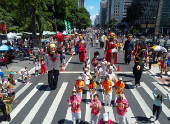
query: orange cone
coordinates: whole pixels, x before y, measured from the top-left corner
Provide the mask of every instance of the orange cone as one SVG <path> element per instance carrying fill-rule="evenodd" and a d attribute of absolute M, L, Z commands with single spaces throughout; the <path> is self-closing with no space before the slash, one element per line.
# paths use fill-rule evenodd
<path fill-rule="evenodd" d="M 118 69 L 117 71 L 121 71 L 120 66 L 119 64 Z"/>
<path fill-rule="evenodd" d="M 62 67 L 61 72 L 64 72 L 65 71 L 62 64 Z"/>
<path fill-rule="evenodd" d="M 70 57 L 74 57 L 74 56 L 72 51 L 72 56 Z"/>

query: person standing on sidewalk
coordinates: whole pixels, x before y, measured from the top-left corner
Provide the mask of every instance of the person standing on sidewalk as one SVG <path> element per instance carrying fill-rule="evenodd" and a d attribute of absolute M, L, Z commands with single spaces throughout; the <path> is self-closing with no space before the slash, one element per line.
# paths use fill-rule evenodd
<path fill-rule="evenodd" d="M 124 99 L 122 94 L 120 94 L 118 99 L 116 101 L 117 112 L 116 117 L 116 123 L 119 123 L 119 119 L 122 118 L 122 124 L 126 124 L 126 115 L 125 117 L 127 110 L 128 106 L 129 107 L 128 103 L 126 99 Z"/>
<path fill-rule="evenodd" d="M 163 98 L 162 95 L 157 95 L 155 94 L 155 90 L 157 90 L 157 88 L 155 88 L 153 92 L 154 99 L 153 112 L 153 118 L 155 118 L 155 124 L 157 123 L 159 116 L 162 110 L 162 102 L 165 100 L 169 100 L 169 96 L 167 93 L 167 98 Z M 154 115 L 156 114 L 156 116 Z M 156 113 L 156 112 L 157 112 L 158 113 Z"/>
<path fill-rule="evenodd" d="M 128 39 L 129 40 L 125 41 L 124 49 L 123 47 L 123 53 L 125 53 L 125 64 L 129 64 L 131 60 L 131 54 L 133 53 L 134 47 L 134 42 L 132 41 L 133 37 L 133 35 L 131 34 L 128 35 Z"/>

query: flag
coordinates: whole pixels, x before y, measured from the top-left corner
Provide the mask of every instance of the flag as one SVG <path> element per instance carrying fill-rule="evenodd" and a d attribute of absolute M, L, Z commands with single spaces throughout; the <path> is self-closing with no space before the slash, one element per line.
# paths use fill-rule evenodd
<path fill-rule="evenodd" d="M 71 34 L 71 25 L 69 21 L 68 22 L 68 33 Z"/>
<path fill-rule="evenodd" d="M 66 34 L 68 34 L 68 27 L 67 22 L 68 21 L 64 20 L 66 30 Z"/>

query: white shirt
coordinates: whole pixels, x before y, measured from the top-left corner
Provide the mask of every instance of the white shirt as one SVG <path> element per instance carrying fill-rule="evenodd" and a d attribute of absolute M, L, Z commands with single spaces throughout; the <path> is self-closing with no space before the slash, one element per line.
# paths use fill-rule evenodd
<path fill-rule="evenodd" d="M 111 68 L 107 67 L 106 72 L 109 73 L 109 69 L 110 69 L 114 70 L 113 66 L 111 66 L 109 67 Z"/>
<path fill-rule="evenodd" d="M 113 81 L 113 77 L 115 77 L 115 75 L 116 74 L 112 73 L 107 75 L 109 75 L 109 80 Z"/>
<path fill-rule="evenodd" d="M 81 76 L 84 78 L 84 81 L 87 85 L 87 82 L 90 82 L 90 73 L 85 73 Z"/>
<path fill-rule="evenodd" d="M 106 69 L 107 66 L 106 66 L 105 62 L 101 62 L 102 69 Z"/>

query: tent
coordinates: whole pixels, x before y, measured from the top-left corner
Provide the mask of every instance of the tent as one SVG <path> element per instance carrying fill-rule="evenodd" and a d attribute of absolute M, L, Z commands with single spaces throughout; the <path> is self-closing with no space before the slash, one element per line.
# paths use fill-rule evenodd
<path fill-rule="evenodd" d="M 46 39 L 42 39 L 41 42 L 48 42 L 50 41 Z"/>
<path fill-rule="evenodd" d="M 14 48 L 10 46 L 5 45 L 1 45 L 0 47 L 0 51 L 3 51 L 14 50 Z"/>
<path fill-rule="evenodd" d="M 17 35 L 15 35 L 15 34 L 11 32 L 7 34 L 8 40 L 11 41 L 15 41 L 13 40 L 17 39 Z"/>

